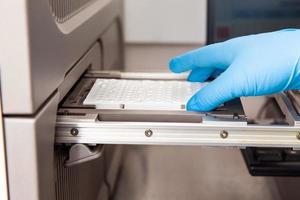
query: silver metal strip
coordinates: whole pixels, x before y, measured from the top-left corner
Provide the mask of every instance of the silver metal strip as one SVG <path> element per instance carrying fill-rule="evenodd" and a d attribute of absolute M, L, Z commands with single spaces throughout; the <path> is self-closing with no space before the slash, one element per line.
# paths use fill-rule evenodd
<path fill-rule="evenodd" d="M 188 73 L 177 74 L 171 73 L 141 73 L 125 72 L 121 72 L 121 79 L 139 79 L 146 80 L 144 79 L 151 80 L 187 80 L 188 74 Z"/>
<path fill-rule="evenodd" d="M 1 87 L 1 83 L 0 85 L 0 199 L 3 200 L 9 200 L 8 185 L 7 167 L 6 156 L 5 139 L 3 121 L 2 102 Z M 1 82 L 1 78 L 0 80 Z"/>
<path fill-rule="evenodd" d="M 300 129 L 292 126 L 262 126 L 242 125 L 240 122 L 235 125 L 218 123 L 213 124 L 193 123 L 161 123 L 127 122 L 83 122 L 70 121 L 66 122 L 57 122 L 56 135 L 56 143 L 72 143 L 95 144 L 131 144 L 154 145 L 190 145 L 213 146 L 251 147 L 279 147 L 300 148 Z"/>
<path fill-rule="evenodd" d="M 283 93 L 275 95 L 275 98 L 280 108 L 285 115 L 288 123 L 293 126 L 300 126 L 300 117 L 297 113 L 297 112 L 293 106 L 292 102 L 290 100 L 287 96 L 286 94 Z"/>

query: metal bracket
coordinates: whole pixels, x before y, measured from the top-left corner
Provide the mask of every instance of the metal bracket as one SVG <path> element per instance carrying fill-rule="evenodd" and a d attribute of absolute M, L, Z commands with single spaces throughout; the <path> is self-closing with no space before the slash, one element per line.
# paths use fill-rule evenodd
<path fill-rule="evenodd" d="M 94 147 L 89 146 L 82 144 L 76 144 L 72 146 L 69 151 L 69 156 L 68 160 L 65 161 L 65 166 L 67 167 L 71 167 L 82 164 L 83 163 L 89 162 L 91 161 L 99 158 L 102 157 L 104 148 L 104 145 L 98 145 Z"/>
<path fill-rule="evenodd" d="M 218 125 L 239 125 L 243 126 L 247 125 L 247 120 L 245 116 L 234 115 L 230 116 L 220 116 L 211 114 L 207 114 L 201 118 L 203 119 L 202 123 L 207 125 L 211 124 L 212 125 L 220 124 Z"/>
<path fill-rule="evenodd" d="M 57 117 L 57 121 L 62 121 L 66 122 L 70 121 L 71 122 L 75 120 L 82 123 L 95 122 L 98 120 L 98 114 L 85 114 L 83 115 L 58 115 Z"/>
<path fill-rule="evenodd" d="M 275 98 L 280 108 L 285 115 L 288 123 L 292 126 L 299 126 L 300 124 L 300 117 L 297 113 L 293 106 L 292 102 L 290 100 L 287 96 L 286 94 L 282 93 L 275 95 Z"/>

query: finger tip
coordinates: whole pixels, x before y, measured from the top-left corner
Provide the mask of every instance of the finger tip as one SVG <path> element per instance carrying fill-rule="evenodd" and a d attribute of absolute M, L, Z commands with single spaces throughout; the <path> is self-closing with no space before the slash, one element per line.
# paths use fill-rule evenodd
<path fill-rule="evenodd" d="M 180 61 L 178 57 L 174 57 L 176 58 L 171 59 L 169 63 L 169 69 L 174 73 L 180 73 L 182 72 L 181 67 Z"/>
<path fill-rule="evenodd" d="M 196 76 L 192 74 L 190 74 L 187 79 L 187 81 L 192 82 L 198 82 L 202 83 L 206 81 L 206 78 L 204 81 L 204 78 L 200 76 Z"/>
<path fill-rule="evenodd" d="M 191 82 L 195 82 L 195 77 L 193 73 L 191 72 L 187 78 L 188 81 Z"/>
<path fill-rule="evenodd" d="M 177 69 L 176 71 L 177 65 L 176 58 L 174 58 L 170 60 L 169 63 L 169 67 L 170 71 L 175 72 L 173 73 L 177 73 Z"/>
<path fill-rule="evenodd" d="M 197 110 L 193 107 L 195 106 L 188 105 L 187 106 L 186 110 L 190 112 L 195 111 Z"/>
<path fill-rule="evenodd" d="M 195 82 L 193 79 L 193 78 L 190 74 L 187 79 L 187 81 L 191 82 Z"/>
<path fill-rule="evenodd" d="M 187 111 L 195 111 L 197 109 L 196 102 L 194 101 L 196 101 L 194 97 L 193 97 L 187 102 L 186 109 L 187 107 Z"/>
<path fill-rule="evenodd" d="M 199 104 L 188 104 L 187 107 L 187 111 L 191 111 L 202 112 L 207 112 L 211 110 L 207 109 Z"/>
<path fill-rule="evenodd" d="M 202 103 L 199 99 L 196 99 L 196 97 L 193 97 L 188 101 L 187 106 L 187 111 L 191 111 L 204 112 L 208 112 L 212 110 L 214 109 L 209 105 L 206 105 Z"/>

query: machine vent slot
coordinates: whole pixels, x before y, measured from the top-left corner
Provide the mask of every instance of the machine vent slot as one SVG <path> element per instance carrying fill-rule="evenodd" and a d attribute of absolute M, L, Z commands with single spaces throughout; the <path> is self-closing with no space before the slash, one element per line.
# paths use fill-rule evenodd
<path fill-rule="evenodd" d="M 87 6 L 93 2 L 98 1 L 96 0 L 48 0 L 50 1 L 50 5 L 53 15 L 58 23 L 63 23 L 65 22 L 73 16 L 75 15 Z"/>
<path fill-rule="evenodd" d="M 56 200 L 79 200 L 79 184 L 78 169 L 74 168 L 68 168 L 64 167 L 64 163 L 67 157 L 67 151 L 62 148 L 56 150 Z"/>
<path fill-rule="evenodd" d="M 108 195 L 106 189 L 107 187 L 104 176 L 104 161 L 102 157 L 92 161 L 71 167 L 66 167 L 65 162 L 68 158 L 69 147 L 65 146 L 56 146 L 55 151 L 55 168 L 56 178 L 55 182 L 56 196 L 56 200 L 83 200 L 106 199 L 102 196 Z"/>

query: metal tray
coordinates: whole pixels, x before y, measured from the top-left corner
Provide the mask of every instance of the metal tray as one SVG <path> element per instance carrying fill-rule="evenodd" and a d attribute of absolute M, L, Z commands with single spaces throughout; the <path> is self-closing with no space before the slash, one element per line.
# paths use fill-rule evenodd
<path fill-rule="evenodd" d="M 141 79 L 160 79 L 164 78 L 171 79 L 181 79 L 185 77 L 174 77 L 174 75 L 158 74 L 118 73 L 88 72 L 78 83 L 60 105 L 57 118 L 56 135 L 56 142 L 59 143 L 96 145 L 94 144 L 132 144 L 155 145 L 190 145 L 213 146 L 229 146 L 242 148 L 247 147 L 279 147 L 300 148 L 300 129 L 293 125 L 271 125 L 261 126 L 253 124 L 248 124 L 241 102 L 239 99 L 226 103 L 221 107 L 211 112 L 201 113 L 182 111 L 166 111 L 104 110 L 97 109 L 92 106 L 84 106 L 82 103 L 96 78 L 118 78 Z"/>

